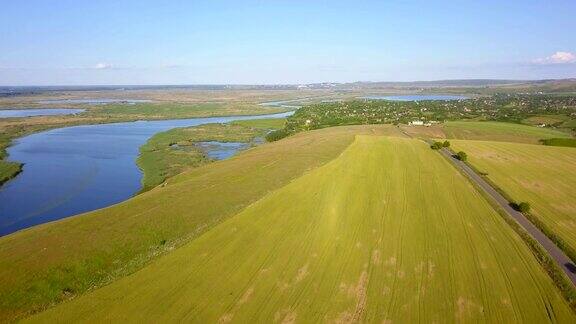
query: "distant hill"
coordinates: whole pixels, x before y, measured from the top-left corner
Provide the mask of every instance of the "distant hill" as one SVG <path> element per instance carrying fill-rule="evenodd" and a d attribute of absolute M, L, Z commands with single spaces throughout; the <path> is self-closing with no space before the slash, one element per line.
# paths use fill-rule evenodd
<path fill-rule="evenodd" d="M 396 89 L 415 90 L 441 88 L 465 88 L 469 89 L 496 88 L 506 90 L 518 90 L 537 91 L 539 87 L 545 92 L 576 92 L 576 78 L 568 79 L 526 80 L 480 79 L 468 79 L 398 82 L 372 82 L 362 81 L 347 83 L 328 82 L 304 84 L 261 84 L 249 85 L 227 84 L 171 85 L 110 85 L 86 86 L 0 86 L 0 97 L 62 91 L 104 91 L 141 90 L 161 90 L 178 89 L 201 90 L 286 90 L 309 89 L 335 89 L 339 90 L 362 89 Z"/>
<path fill-rule="evenodd" d="M 453 87 L 457 86 L 464 87 L 480 87 L 496 85 L 523 84 L 533 82 L 538 82 L 540 81 L 517 80 L 482 79 L 459 79 L 457 80 L 448 80 L 426 81 L 398 82 L 356 82 L 351 84 L 360 86 L 375 87 Z"/>

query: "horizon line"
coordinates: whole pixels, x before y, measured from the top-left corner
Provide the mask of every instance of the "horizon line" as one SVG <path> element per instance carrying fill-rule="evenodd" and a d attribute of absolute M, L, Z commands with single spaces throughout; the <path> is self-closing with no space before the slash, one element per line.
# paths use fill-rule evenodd
<path fill-rule="evenodd" d="M 563 78 L 526 79 L 474 78 L 443 79 L 427 80 L 397 81 L 358 81 L 344 82 L 328 81 L 305 83 L 198 83 L 176 84 L 74 84 L 34 85 L 35 84 L 25 85 L 0 85 L 0 88 L 28 88 L 71 87 L 157 87 L 183 87 L 206 86 L 303 86 L 329 84 L 343 85 L 350 84 L 366 83 L 368 84 L 387 83 L 404 84 L 417 83 L 454 82 L 459 81 L 463 82 L 470 81 L 514 82 L 533 82 L 556 81 L 576 81 L 576 75 L 575 77 Z"/>

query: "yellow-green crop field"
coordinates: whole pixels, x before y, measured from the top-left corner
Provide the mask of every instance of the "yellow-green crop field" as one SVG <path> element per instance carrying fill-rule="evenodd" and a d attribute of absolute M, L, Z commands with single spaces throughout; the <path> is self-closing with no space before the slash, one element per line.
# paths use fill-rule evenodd
<path fill-rule="evenodd" d="M 197 238 L 151 263 L 136 273 L 62 304 L 30 319 L 36 322 L 192 322 L 205 323 L 226 322 L 347 322 L 399 323 L 414 322 L 487 322 L 500 323 L 523 322 L 576 322 L 574 314 L 524 243 L 463 176 L 442 157 L 421 141 L 395 137 L 357 136 L 351 145 L 330 162 L 312 170 L 271 192 Z M 182 189 L 188 184 L 184 173 L 171 188 Z M 249 151 L 234 159 L 213 165 L 230 163 L 248 155 Z M 242 174 L 229 181 L 242 181 Z M 158 193 L 162 189 L 153 189 L 150 194 Z"/>
<path fill-rule="evenodd" d="M 537 144 L 540 139 L 555 138 L 566 138 L 571 136 L 569 134 L 557 130 L 518 124 L 498 122 L 489 122 L 451 121 L 445 123 L 442 129 L 448 139 L 469 139 L 476 140 L 501 141 L 527 143 Z"/>
<path fill-rule="evenodd" d="M 570 133 L 548 128 L 543 128 L 527 125 L 501 122 L 481 121 L 447 121 L 447 122 L 429 127 L 419 126 L 401 126 L 402 130 L 415 137 L 424 138 L 474 140 L 496 141 L 539 144 L 541 139 L 550 139 L 555 138 L 560 139 L 571 138 Z"/>
<path fill-rule="evenodd" d="M 576 249 L 576 148 L 495 142 L 475 141 L 461 141 L 455 140 L 450 142 L 455 149 L 467 152 L 470 163 L 483 172 L 488 173 L 487 177 L 513 199 L 518 202 L 523 201 L 529 202 L 531 206 L 531 213 L 572 248 Z"/>

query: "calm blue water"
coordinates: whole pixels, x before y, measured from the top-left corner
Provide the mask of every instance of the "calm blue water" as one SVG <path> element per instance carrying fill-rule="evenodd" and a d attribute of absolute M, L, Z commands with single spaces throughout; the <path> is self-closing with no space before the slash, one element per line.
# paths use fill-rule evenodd
<path fill-rule="evenodd" d="M 454 95 L 396 95 L 394 96 L 365 96 L 360 98 L 364 99 L 379 100 L 402 101 L 413 101 L 434 100 L 455 100 L 470 99 L 466 96 Z"/>
<path fill-rule="evenodd" d="M 84 109 L 19 109 L 15 110 L 0 110 L 0 118 L 4 118 L 27 117 L 38 116 L 57 115 L 62 115 L 75 114 L 80 113 L 84 111 Z"/>
<path fill-rule="evenodd" d="M 206 142 L 199 142 L 198 145 L 205 153 L 209 158 L 216 160 L 221 160 L 229 158 L 236 154 L 239 151 L 249 146 L 249 143 L 233 142 L 227 142 L 210 141 Z"/>
<path fill-rule="evenodd" d="M 151 100 L 139 99 L 112 99 L 105 98 L 101 99 L 55 99 L 38 101 L 38 103 L 43 104 L 89 104 L 96 105 L 100 104 L 121 103 L 133 104 L 140 103 L 144 103 L 151 102 Z"/>
<path fill-rule="evenodd" d="M 309 98 L 299 98 L 297 99 L 292 99 L 288 100 L 276 101 L 260 103 L 261 106 L 274 107 L 280 107 L 290 109 L 297 109 L 301 107 L 302 100 L 303 101 L 305 101 Z M 290 105 L 290 103 L 300 103 L 300 105 Z"/>
<path fill-rule="evenodd" d="M 210 123 L 222 123 L 237 120 L 286 117 L 294 112 L 256 116 L 201 118 L 157 121 L 144 121 L 97 125 L 89 125 L 61 128 L 33 134 L 17 140 L 15 144 L 7 150 L 11 160 L 25 163 L 23 172 L 0 188 L 0 236 L 28 227 L 104 207 L 126 200 L 139 191 L 140 187 L 141 173 L 135 163 L 140 148 L 153 134 L 177 127 L 193 126 Z"/>

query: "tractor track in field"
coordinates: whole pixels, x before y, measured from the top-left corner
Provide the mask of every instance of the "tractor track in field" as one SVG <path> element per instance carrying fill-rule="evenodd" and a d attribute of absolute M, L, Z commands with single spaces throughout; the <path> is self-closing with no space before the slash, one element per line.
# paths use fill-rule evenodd
<path fill-rule="evenodd" d="M 509 201 L 484 179 L 473 169 L 465 163 L 454 157 L 454 152 L 447 148 L 441 148 L 440 153 L 455 167 L 462 172 L 467 175 L 469 179 L 473 182 L 495 201 L 509 217 L 513 219 L 535 240 L 541 245 L 558 265 L 570 280 L 575 287 L 576 285 L 576 265 L 554 242 L 539 229 L 522 213 L 512 208 Z M 403 134 L 411 138 L 415 138 L 413 136 L 401 129 L 400 130 Z M 431 140 L 424 140 L 426 143 L 431 144 Z"/>

